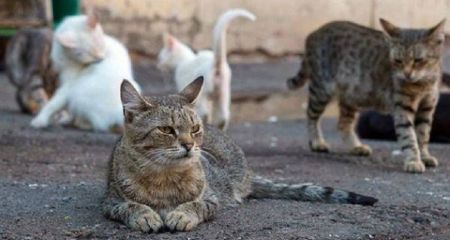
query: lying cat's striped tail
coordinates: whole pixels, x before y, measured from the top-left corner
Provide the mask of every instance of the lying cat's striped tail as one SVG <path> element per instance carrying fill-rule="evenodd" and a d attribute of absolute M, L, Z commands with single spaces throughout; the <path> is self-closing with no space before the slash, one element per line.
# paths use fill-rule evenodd
<path fill-rule="evenodd" d="M 272 181 L 259 176 L 252 177 L 252 191 L 249 197 L 254 198 L 288 199 L 292 200 L 303 201 L 350 204 L 369 205 L 373 205 L 379 200 L 375 198 L 329 187 L 325 187 L 309 184 L 293 184 L 275 183 Z"/>
<path fill-rule="evenodd" d="M 297 89 L 303 87 L 308 80 L 309 78 L 309 74 L 308 67 L 306 61 L 302 61 L 301 67 L 298 73 L 294 76 L 288 79 L 287 82 L 288 89 L 295 90 L 293 89 Z"/>

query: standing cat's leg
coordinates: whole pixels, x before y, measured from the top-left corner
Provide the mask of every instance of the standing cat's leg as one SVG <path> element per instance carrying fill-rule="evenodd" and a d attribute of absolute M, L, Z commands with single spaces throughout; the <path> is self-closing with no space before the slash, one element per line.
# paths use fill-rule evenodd
<path fill-rule="evenodd" d="M 428 146 L 429 141 L 432 122 L 434 113 L 438 98 L 438 93 L 425 97 L 420 103 L 416 114 L 414 124 L 415 122 L 415 130 L 417 137 L 422 162 L 427 166 L 432 167 L 436 167 L 438 164 L 438 160 L 429 153 Z"/>
<path fill-rule="evenodd" d="M 66 88 L 59 88 L 55 93 L 48 103 L 43 107 L 39 113 L 31 122 L 31 126 L 37 128 L 41 128 L 46 127 L 49 125 L 49 121 L 52 115 L 63 108 L 66 104 L 67 100 L 67 93 Z"/>
<path fill-rule="evenodd" d="M 144 232 L 149 232 L 151 231 L 156 232 L 163 226 L 163 222 L 159 214 L 151 208 L 149 206 L 132 201 L 123 199 L 113 194 L 108 196 L 103 200 L 102 205 L 102 209 L 105 216 L 110 219 L 122 222 L 132 229 L 137 230 Z"/>
<path fill-rule="evenodd" d="M 320 118 L 332 97 L 332 94 L 325 87 L 317 82 L 321 80 L 314 80 L 310 82 L 309 89 L 309 95 L 307 111 L 307 118 L 309 141 L 309 146 L 312 151 L 323 152 L 329 152 L 329 146 L 324 139 L 323 136 L 320 124 Z"/>
<path fill-rule="evenodd" d="M 356 109 L 345 104 L 340 101 L 339 106 L 340 113 L 338 123 L 338 129 L 341 134 L 342 140 L 350 149 L 350 154 L 354 155 L 363 156 L 369 156 L 372 152 L 371 148 L 367 145 L 361 143 L 355 131 L 355 122 L 357 115 Z"/>
<path fill-rule="evenodd" d="M 164 221 L 166 226 L 172 231 L 190 231 L 200 223 L 208 220 L 214 217 L 219 206 L 218 200 L 216 196 L 212 194 L 210 190 L 206 190 L 203 197 L 198 200 L 184 203 L 180 205 L 175 209 L 167 214 Z"/>
<path fill-rule="evenodd" d="M 418 143 L 413 124 L 416 108 L 414 105 L 413 99 L 406 96 L 394 96 L 395 101 L 395 105 L 393 114 L 397 139 L 401 147 L 401 149 L 406 156 L 404 166 L 404 170 L 408 172 L 420 173 L 425 171 L 425 166 L 420 159 L 420 155 Z"/>

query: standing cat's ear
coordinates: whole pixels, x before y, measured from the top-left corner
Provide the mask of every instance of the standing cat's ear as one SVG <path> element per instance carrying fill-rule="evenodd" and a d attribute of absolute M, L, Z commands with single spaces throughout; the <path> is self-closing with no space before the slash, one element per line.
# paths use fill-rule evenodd
<path fill-rule="evenodd" d="M 437 44 L 440 44 L 444 42 L 445 38 L 444 28 L 446 19 L 442 19 L 438 24 L 431 28 L 427 30 L 427 38 L 435 42 L 437 42 Z"/>
<path fill-rule="evenodd" d="M 120 93 L 123 109 L 125 120 L 127 122 L 132 122 L 135 114 L 148 110 L 148 109 L 153 106 L 145 100 L 133 86 L 128 80 L 124 79 L 121 85 Z"/>
<path fill-rule="evenodd" d="M 183 97 L 191 104 L 195 104 L 196 100 L 197 100 L 203 85 L 204 80 L 203 76 L 201 76 L 197 78 L 183 89 L 179 94 L 179 95 Z"/>
<path fill-rule="evenodd" d="M 67 48 L 75 48 L 76 46 L 76 37 L 74 32 L 72 31 L 67 31 L 60 33 L 55 36 L 57 42 L 61 44 L 63 46 Z"/>
<path fill-rule="evenodd" d="M 400 36 L 400 32 L 401 32 L 399 28 L 394 25 L 386 20 L 382 18 L 379 19 L 381 25 L 386 33 L 391 37 L 395 38 Z"/>
<path fill-rule="evenodd" d="M 163 40 L 165 48 L 172 50 L 177 42 L 177 39 L 170 34 L 168 33 L 164 33 L 163 36 Z"/>

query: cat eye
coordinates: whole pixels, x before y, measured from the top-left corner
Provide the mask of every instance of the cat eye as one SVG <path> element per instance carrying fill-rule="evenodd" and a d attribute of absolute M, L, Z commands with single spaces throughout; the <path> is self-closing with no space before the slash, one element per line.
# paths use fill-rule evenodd
<path fill-rule="evenodd" d="M 169 126 L 160 126 L 162 127 L 158 127 L 158 130 L 165 134 L 175 134 L 175 130 L 171 127 Z"/>
<path fill-rule="evenodd" d="M 425 59 L 423 58 L 415 58 L 414 61 L 415 64 L 419 64 L 420 65 L 424 63 L 425 63 Z"/>
<path fill-rule="evenodd" d="M 394 59 L 394 63 L 398 65 L 401 65 L 403 63 L 402 59 Z"/>
<path fill-rule="evenodd" d="M 200 125 L 198 124 L 196 125 L 194 125 L 191 130 L 191 133 L 198 133 L 200 130 Z"/>

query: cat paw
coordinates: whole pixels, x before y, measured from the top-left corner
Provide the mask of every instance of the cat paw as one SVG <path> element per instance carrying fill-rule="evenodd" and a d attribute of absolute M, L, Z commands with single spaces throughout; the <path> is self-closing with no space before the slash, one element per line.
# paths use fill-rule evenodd
<path fill-rule="evenodd" d="M 34 128 L 44 128 L 48 126 L 49 124 L 48 119 L 40 117 L 36 117 L 31 121 L 30 125 Z"/>
<path fill-rule="evenodd" d="M 182 211 L 178 211 L 177 210 L 170 212 L 167 216 L 165 220 L 165 224 L 167 228 L 171 231 L 189 231 L 191 230 L 199 224 L 199 221 L 197 217 L 193 216 L 192 215 Z"/>
<path fill-rule="evenodd" d="M 351 149 L 350 153 L 351 155 L 360 156 L 369 156 L 373 153 L 372 152 L 371 148 L 367 145 L 362 144 L 362 145 L 357 146 L 352 149 Z"/>
<path fill-rule="evenodd" d="M 435 157 L 428 155 L 430 156 L 424 156 L 422 157 L 422 161 L 425 165 L 427 167 L 437 167 L 439 163 L 437 159 Z"/>
<path fill-rule="evenodd" d="M 317 152 L 321 152 L 326 153 L 330 152 L 330 148 L 328 144 L 323 140 L 313 140 L 315 141 L 310 141 L 309 145 L 311 150 L 312 151 Z"/>
<path fill-rule="evenodd" d="M 163 222 L 161 218 L 157 213 L 152 210 L 147 210 L 149 211 L 140 212 L 135 214 L 131 216 L 128 222 L 128 226 L 134 230 L 138 230 L 144 232 L 156 232 L 163 226 Z"/>
<path fill-rule="evenodd" d="M 421 162 L 423 161 L 413 160 L 409 160 L 411 161 L 406 161 L 404 165 L 404 169 L 406 172 L 415 173 L 423 173 L 425 170 L 425 165 Z"/>

